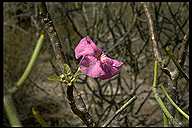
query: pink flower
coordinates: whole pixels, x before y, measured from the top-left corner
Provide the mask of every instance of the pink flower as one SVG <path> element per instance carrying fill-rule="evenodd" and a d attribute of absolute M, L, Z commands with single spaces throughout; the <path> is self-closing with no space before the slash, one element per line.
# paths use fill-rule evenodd
<path fill-rule="evenodd" d="M 101 80 L 108 79 L 115 75 L 117 75 L 119 72 L 119 68 L 122 66 L 123 62 L 120 62 L 116 60 L 110 58 L 106 56 L 102 50 L 102 49 L 95 45 L 95 44 L 88 36 L 84 38 L 80 41 L 80 42 L 75 49 L 75 56 L 77 59 L 82 56 L 83 56 L 82 60 L 80 62 L 80 68 L 83 73 L 93 78 L 101 77 L 100 78 Z"/>

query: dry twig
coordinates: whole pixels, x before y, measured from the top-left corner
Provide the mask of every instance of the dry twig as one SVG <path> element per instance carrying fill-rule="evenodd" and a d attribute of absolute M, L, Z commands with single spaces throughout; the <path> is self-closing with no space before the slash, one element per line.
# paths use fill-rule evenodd
<path fill-rule="evenodd" d="M 47 10 L 45 2 L 39 2 L 38 4 L 40 11 L 40 15 L 41 15 L 44 22 L 44 25 L 47 30 L 49 36 L 52 43 L 53 49 L 55 53 L 58 65 L 60 66 L 61 72 L 63 72 L 64 58 L 64 54 L 62 50 L 61 44 L 56 31 L 53 24 L 52 20 L 48 11 Z M 80 94 L 77 90 L 74 85 L 71 85 L 67 87 L 67 95 L 69 102 L 69 103 L 74 114 L 78 115 L 87 126 L 92 127 L 90 126 L 95 126 L 95 123 L 90 115 L 87 111 L 85 104 Z M 73 95 L 76 94 L 75 96 Z"/>

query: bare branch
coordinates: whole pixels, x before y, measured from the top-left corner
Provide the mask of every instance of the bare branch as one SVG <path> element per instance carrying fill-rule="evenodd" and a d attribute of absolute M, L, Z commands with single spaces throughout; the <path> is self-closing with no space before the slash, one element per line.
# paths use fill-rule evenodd
<path fill-rule="evenodd" d="M 158 48 L 155 36 L 153 24 L 151 13 L 149 11 L 148 6 L 146 2 L 143 2 L 144 9 L 148 19 L 149 25 L 149 30 L 150 32 L 153 45 L 153 49 L 154 53 L 155 56 L 158 61 L 158 62 L 160 65 L 160 67 L 165 74 L 169 76 L 170 79 L 172 79 L 172 77 L 169 69 L 167 67 L 166 68 L 164 64 L 162 64 L 162 59 Z"/>
<path fill-rule="evenodd" d="M 88 112 L 86 108 L 85 104 L 80 94 L 77 90 L 74 85 L 70 85 L 72 86 L 68 86 L 67 91 L 67 97 L 69 101 L 69 103 L 73 112 L 74 112 L 74 114 L 79 116 L 86 125 L 86 126 L 90 127 L 94 127 L 95 125 L 95 123 L 91 116 Z"/>
<path fill-rule="evenodd" d="M 179 52 L 179 57 L 178 61 L 181 67 L 183 66 L 186 58 L 187 48 L 189 44 L 188 41 L 189 43 L 189 29 L 188 29 L 185 36 L 184 35 L 184 39 L 183 39 L 181 48 Z"/>
<path fill-rule="evenodd" d="M 64 58 L 64 54 L 62 50 L 61 44 L 56 31 L 53 24 L 52 20 L 48 11 L 47 10 L 45 3 L 46 2 L 39 2 L 38 5 L 40 10 L 40 14 L 43 20 L 45 28 L 46 28 L 49 36 L 52 43 L 53 49 L 55 53 L 58 64 L 60 67 L 61 71 L 63 71 Z"/>
<path fill-rule="evenodd" d="M 40 15 L 42 16 L 44 22 L 44 26 L 46 27 L 48 34 L 52 43 L 52 44 L 56 57 L 58 63 L 62 72 L 63 72 L 64 56 L 64 54 L 62 50 L 61 44 L 56 31 L 54 27 L 49 13 L 47 10 L 46 6 L 44 2 L 39 2 Z M 82 98 L 80 93 L 77 90 L 74 85 L 69 85 L 71 86 L 67 86 L 67 95 L 69 102 L 69 103 L 71 106 L 72 111 L 81 118 L 84 123 L 89 127 L 91 127 L 95 126 L 95 122 L 93 120 L 91 116 L 88 112 L 86 108 L 86 106 Z"/>
<path fill-rule="evenodd" d="M 149 30 L 150 32 L 153 45 L 154 54 L 158 61 L 158 62 L 162 62 L 162 59 L 159 51 L 158 48 L 155 36 L 153 24 L 151 13 L 150 13 L 148 8 L 147 3 L 143 2 L 144 7 L 145 11 L 146 14 L 148 19 L 149 25 Z"/>

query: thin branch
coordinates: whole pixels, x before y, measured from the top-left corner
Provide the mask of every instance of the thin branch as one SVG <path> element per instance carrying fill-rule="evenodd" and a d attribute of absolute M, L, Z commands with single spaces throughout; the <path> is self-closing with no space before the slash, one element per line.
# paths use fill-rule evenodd
<path fill-rule="evenodd" d="M 7 92 L 7 91 L 4 87 L 4 93 L 3 100 L 4 108 L 6 112 L 6 114 L 9 120 L 11 127 L 22 127 L 21 120 L 20 122 L 19 116 L 16 109 L 15 105 L 13 101 L 13 97 L 12 97 L 11 93 Z"/>
<path fill-rule="evenodd" d="M 41 34 L 41 35 L 37 43 L 33 53 L 29 62 L 24 72 L 20 78 L 17 82 L 15 86 L 9 90 L 8 91 L 12 94 L 16 93 L 20 88 L 23 84 L 30 74 L 32 70 L 36 60 L 40 52 L 43 42 L 44 38 L 44 34 Z"/>
<path fill-rule="evenodd" d="M 126 108 L 134 101 L 137 99 L 137 95 L 136 95 L 133 97 L 127 102 L 119 109 L 118 109 L 114 115 L 101 127 L 106 127 L 113 121 L 116 116 Z"/>
<path fill-rule="evenodd" d="M 47 12 L 46 4 L 43 2 L 39 2 L 38 4 L 40 12 L 40 16 L 41 15 L 44 22 L 44 25 L 47 30 L 49 36 L 52 43 L 53 49 L 55 53 L 58 65 L 60 66 L 61 72 L 63 72 L 64 66 L 63 68 L 64 62 L 64 54 L 62 50 L 61 44 L 56 31 L 53 24 L 52 20 L 48 11 Z M 77 90 L 73 84 L 69 86 L 67 86 L 67 97 L 71 106 L 71 108 L 74 113 L 74 114 L 78 115 L 81 119 L 88 127 L 92 127 L 95 126 L 95 122 L 93 120 L 91 116 L 88 112 L 86 108 L 85 104 L 80 94 Z"/>
<path fill-rule="evenodd" d="M 162 62 L 162 59 L 159 51 L 158 48 L 155 36 L 153 24 L 151 13 L 149 11 L 148 6 L 146 2 L 143 2 L 144 9 L 148 19 L 149 25 L 149 30 L 150 32 L 153 45 L 154 54 L 158 61 L 158 62 Z"/>
<path fill-rule="evenodd" d="M 178 22 L 176 18 L 176 14 L 173 14 L 172 10 L 171 9 L 170 5 L 167 1 L 167 5 L 170 13 L 174 20 L 176 24 L 176 26 L 177 24 L 179 28 L 183 34 L 185 34 L 184 31 L 181 26 Z"/>
<path fill-rule="evenodd" d="M 35 109 L 36 108 L 32 107 L 32 112 L 35 117 L 43 127 L 48 127 L 48 126 L 41 116 L 40 115 Z"/>
<path fill-rule="evenodd" d="M 149 30 L 150 32 L 153 45 L 153 48 L 154 54 L 160 65 L 161 70 L 167 75 L 168 75 L 170 79 L 172 79 L 171 76 L 170 70 L 166 67 L 165 66 L 162 62 L 162 59 L 159 51 L 158 48 L 155 36 L 153 24 L 152 17 L 150 12 L 148 8 L 148 6 L 146 2 L 143 2 L 144 9 L 148 19 L 149 25 Z"/>
<path fill-rule="evenodd" d="M 75 24 L 69 15 L 69 12 L 71 11 L 67 11 L 66 14 L 67 18 L 69 19 L 72 24 L 74 30 L 82 39 L 83 37 L 77 29 L 77 26 L 76 28 Z"/>
<path fill-rule="evenodd" d="M 166 96 L 174 107 L 185 117 L 189 120 L 189 116 L 181 109 L 177 106 L 168 94 L 163 86 L 161 86 L 161 88 Z"/>
<path fill-rule="evenodd" d="M 173 55 L 173 53 L 171 52 L 169 47 L 166 47 L 166 49 L 170 58 L 171 58 L 178 70 L 181 75 L 185 78 L 187 82 L 189 82 L 189 78 L 185 73 L 180 65 Z"/>
<path fill-rule="evenodd" d="M 158 65 L 157 67 L 158 63 L 156 59 L 154 66 L 154 78 L 152 90 L 154 94 L 156 100 L 159 104 L 164 113 L 170 121 L 175 127 L 181 127 L 179 125 L 171 115 L 163 103 L 163 102 L 159 96 L 159 95 L 156 88 L 157 83 L 158 71 Z"/>
<path fill-rule="evenodd" d="M 91 127 L 95 127 L 95 123 L 91 116 L 88 112 L 86 108 L 85 103 L 84 103 L 82 98 L 80 94 L 77 90 L 73 84 L 69 86 L 68 85 L 67 92 L 67 97 L 69 101 L 69 103 L 73 112 L 74 112 L 74 114 L 79 116 L 86 125 L 86 126 Z"/>
<path fill-rule="evenodd" d="M 176 69 L 170 73 L 173 75 L 171 75 L 174 80 L 175 81 L 170 80 L 168 81 L 168 85 L 167 92 L 172 100 L 176 101 L 177 98 L 176 98 L 178 94 L 177 91 L 177 84 L 178 84 L 177 80 L 179 77 L 178 69 Z M 179 64 L 182 64 L 178 67 L 183 67 L 184 62 L 185 60 L 187 49 L 188 43 L 188 39 L 187 39 L 189 35 L 189 31 L 187 32 L 186 33 L 186 34 L 183 40 L 181 48 L 179 52 L 179 58 L 178 60 Z M 168 110 L 169 110 L 171 115 L 174 116 L 175 114 L 175 107 L 169 102 L 168 101 L 166 106 Z M 186 78 L 188 79 L 187 76 Z"/>
<path fill-rule="evenodd" d="M 182 40 L 181 48 L 179 52 L 179 57 L 178 61 L 181 67 L 183 67 L 186 57 L 187 50 L 189 43 L 189 29 L 188 29 L 185 36 L 184 37 L 183 42 Z"/>
<path fill-rule="evenodd" d="M 165 114 L 163 113 L 164 125 L 164 127 L 168 127 L 168 120 Z"/>
<path fill-rule="evenodd" d="M 39 12 L 43 20 L 45 28 L 47 29 L 47 32 L 50 38 L 53 48 L 54 51 L 56 56 L 57 62 L 60 67 L 61 71 L 63 71 L 64 58 L 64 54 L 62 50 L 61 44 L 56 31 L 51 18 L 49 12 L 48 12 L 46 7 L 45 2 L 40 2 L 38 3 L 39 11 Z"/>

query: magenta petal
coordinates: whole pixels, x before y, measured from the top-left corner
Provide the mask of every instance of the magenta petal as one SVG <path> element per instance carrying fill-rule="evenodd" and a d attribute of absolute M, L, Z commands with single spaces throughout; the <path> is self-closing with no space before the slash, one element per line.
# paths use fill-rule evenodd
<path fill-rule="evenodd" d="M 104 63 L 102 64 L 106 63 L 111 65 L 115 62 L 112 61 L 114 60 L 108 57 L 103 53 L 100 58 L 101 58 L 101 63 Z"/>
<path fill-rule="evenodd" d="M 122 66 L 123 62 L 120 62 L 116 60 L 112 59 L 108 57 L 104 54 L 101 55 L 101 60 L 103 71 L 106 73 L 99 78 L 103 80 L 106 79 L 113 77 L 113 76 L 118 74 L 119 72 L 119 68 Z"/>
<path fill-rule="evenodd" d="M 113 60 L 113 66 L 114 66 L 118 68 L 120 68 L 122 65 L 124 63 L 116 60 Z"/>
<path fill-rule="evenodd" d="M 103 71 L 106 73 L 100 77 L 101 80 L 108 79 L 114 76 L 115 74 L 116 76 L 119 72 L 119 71 L 116 67 L 112 67 L 114 66 L 108 64 L 104 64 L 103 67 Z"/>
<path fill-rule="evenodd" d="M 110 58 L 105 55 L 102 51 L 102 49 L 95 45 L 95 44 L 88 36 L 84 38 L 79 42 L 79 43 L 75 49 L 75 56 L 77 59 L 82 56 L 83 56 L 82 60 L 80 62 L 80 68 L 84 74 L 85 74 L 93 78 L 100 77 L 102 80 L 110 78 L 119 73 L 119 69 L 122 65 L 124 63 Z"/>
<path fill-rule="evenodd" d="M 122 66 L 123 62 L 118 61 L 114 59 L 112 59 L 108 57 L 103 53 L 101 56 L 101 62 L 103 63 L 107 63 L 113 66 L 114 67 L 120 68 Z"/>
<path fill-rule="evenodd" d="M 102 51 L 102 49 L 95 45 L 95 44 L 89 37 L 88 35 L 87 37 L 83 38 L 79 43 L 75 49 L 75 57 L 78 58 L 81 56 L 92 55 L 92 56 L 98 54 L 96 55 L 101 55 Z"/>
<path fill-rule="evenodd" d="M 80 62 L 80 68 L 83 73 L 93 78 L 99 77 L 105 74 L 105 73 L 101 67 L 101 64 L 99 60 L 93 56 L 84 56 Z"/>

